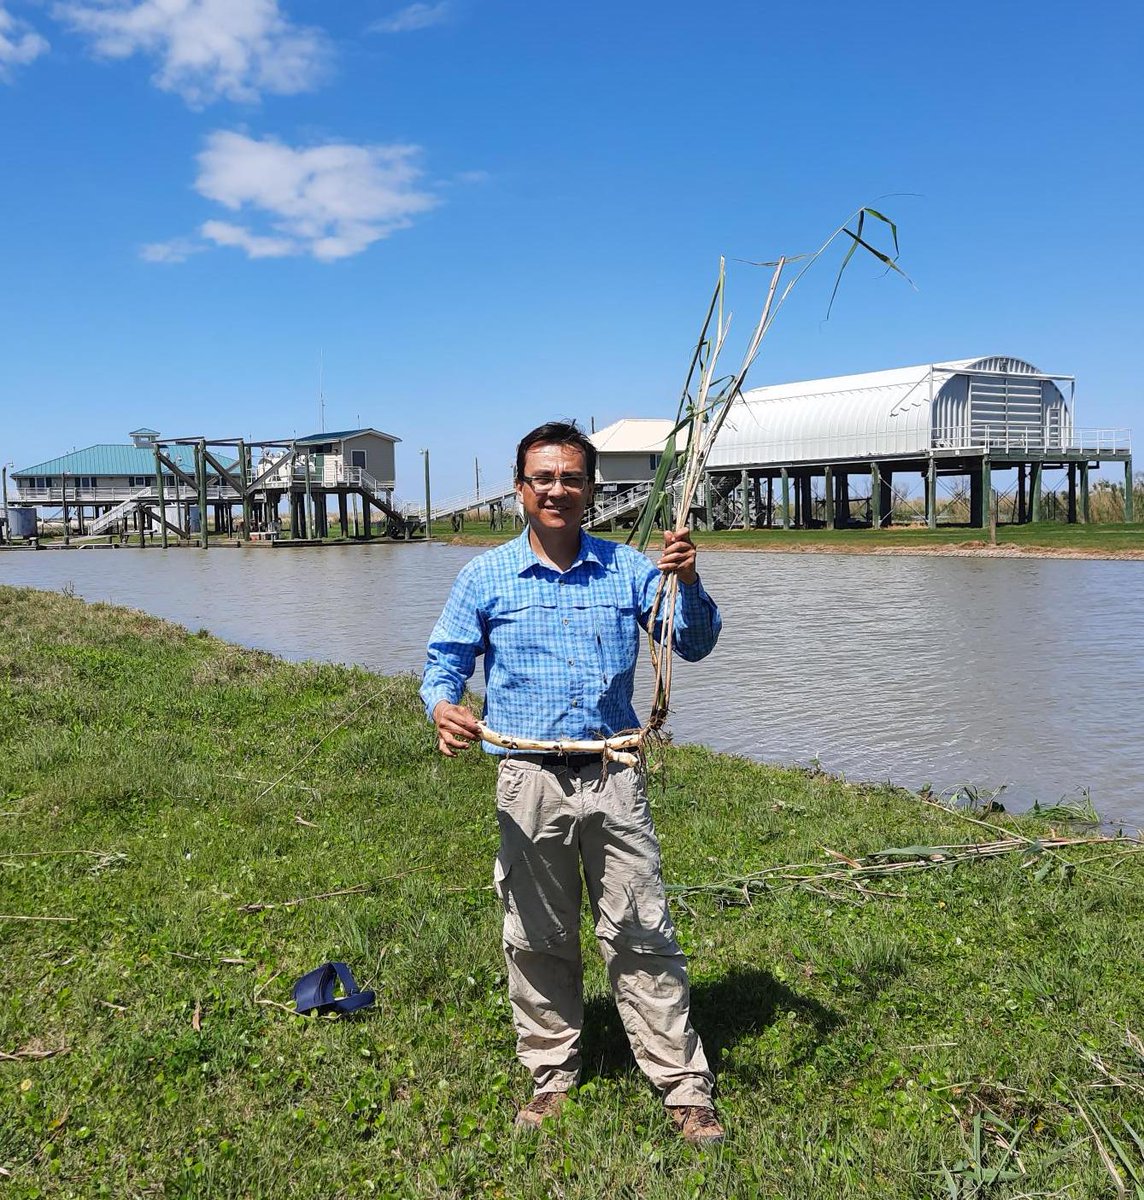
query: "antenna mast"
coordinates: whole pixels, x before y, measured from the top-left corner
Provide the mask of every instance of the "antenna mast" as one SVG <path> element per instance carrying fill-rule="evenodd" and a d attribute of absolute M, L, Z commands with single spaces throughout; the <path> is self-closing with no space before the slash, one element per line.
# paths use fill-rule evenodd
<path fill-rule="evenodd" d="M 324 359 L 324 350 L 320 349 L 319 372 L 319 432 L 325 432 L 325 418 L 324 413 L 325 409 L 323 383 Z"/>

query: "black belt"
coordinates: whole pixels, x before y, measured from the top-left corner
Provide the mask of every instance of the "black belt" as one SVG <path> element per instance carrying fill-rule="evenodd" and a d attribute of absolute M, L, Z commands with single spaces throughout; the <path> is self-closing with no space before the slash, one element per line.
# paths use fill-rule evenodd
<path fill-rule="evenodd" d="M 594 763 L 600 763 L 602 759 L 601 753 L 579 752 L 563 754 L 559 753 L 522 753 L 512 752 L 507 757 L 522 759 L 536 763 L 543 767 L 550 769 L 564 768 L 574 770 L 580 770 Z"/>

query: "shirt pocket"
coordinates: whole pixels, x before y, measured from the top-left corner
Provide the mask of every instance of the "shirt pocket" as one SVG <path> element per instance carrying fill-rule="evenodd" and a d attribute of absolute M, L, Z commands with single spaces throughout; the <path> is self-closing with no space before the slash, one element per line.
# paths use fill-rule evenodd
<path fill-rule="evenodd" d="M 488 642 L 500 668 L 495 683 L 508 692 L 526 689 L 545 675 L 545 659 L 550 655 L 557 636 L 558 615 L 555 604 L 547 602 L 547 597 L 538 596 L 525 603 L 515 600 L 506 600 L 498 603 L 488 617 Z"/>
<path fill-rule="evenodd" d="M 607 689 L 617 677 L 628 675 L 634 671 L 638 650 L 640 630 L 637 608 L 633 602 L 616 598 L 604 601 L 595 605 L 592 611 L 597 652 L 603 687 Z"/>

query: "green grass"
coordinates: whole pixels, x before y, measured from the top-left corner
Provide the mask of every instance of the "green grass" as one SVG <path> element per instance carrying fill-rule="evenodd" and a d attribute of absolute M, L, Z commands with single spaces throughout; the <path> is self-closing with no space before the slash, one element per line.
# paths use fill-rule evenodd
<path fill-rule="evenodd" d="M 777 549 L 791 545 L 863 551 L 891 548 L 939 547 L 984 544 L 990 535 L 987 530 L 959 527 L 943 527 L 931 530 L 922 525 L 881 529 L 826 530 L 730 530 L 694 535 L 698 544 L 719 547 Z M 1034 524 L 998 526 L 996 543 L 1030 549 L 1039 547 L 1102 553 L 1121 550 L 1144 551 L 1144 523 L 1071 525 L 1061 522 L 1041 522 Z"/>
<path fill-rule="evenodd" d="M 286 664 L 144 616 L 55 594 L 0 589 L 0 914 L 71 919 L 0 923 L 0 1072 L 0 1180 L 9 1196 L 941 1197 L 1110 1196 L 1089 1121 L 1124 1174 L 1144 1165 L 1125 1127 L 1144 1128 L 1144 1055 L 1130 1039 L 1144 1024 L 1144 856 L 1113 845 L 1020 855 L 887 877 L 864 904 L 842 883 L 749 893 L 750 905 L 696 891 L 677 893 L 676 918 L 692 970 L 695 1020 L 712 1059 L 729 1140 L 721 1153 L 699 1156 L 678 1142 L 630 1058 L 587 927 L 586 1082 L 558 1127 L 533 1140 L 512 1137 L 513 1106 L 529 1093 L 513 1053 L 491 867 L 496 844 L 492 764 L 474 753 L 454 762 L 437 757 L 410 678 L 382 678 L 342 667 Z M 827 850 L 855 858 L 890 847 L 966 843 L 992 834 L 909 793 L 679 747 L 667 751 L 652 788 L 669 884 L 693 888 L 783 864 L 828 862 Z M 294 978 L 328 958 L 343 958 L 379 997 L 377 1009 L 356 1020 L 301 1019 L 286 1011 Z M 288 906 L 287 900 L 358 886 L 360 893 Z M 1033 833 L 1035 825 L 992 814 L 988 820 Z"/>
<path fill-rule="evenodd" d="M 942 548 L 985 545 L 989 535 L 987 530 L 962 527 L 941 527 L 933 531 L 921 525 L 878 530 L 778 529 L 727 530 L 710 532 L 698 530 L 692 534 L 697 545 L 711 548 L 780 550 L 794 547 L 868 553 L 884 549 Z M 1100 554 L 1119 551 L 1144 552 L 1144 523 L 1068 524 L 1059 521 L 1015 526 L 1001 525 L 997 531 L 997 543 L 1029 549 L 1039 548 Z M 454 534 L 448 522 L 434 523 L 434 537 L 444 541 L 460 540 L 489 545 L 519 535 L 519 528 L 490 532 L 486 523 L 468 522 L 463 534 Z M 626 529 L 615 533 L 597 532 L 597 536 L 626 540 Z M 652 535 L 652 549 L 659 544 L 658 535 Z"/>

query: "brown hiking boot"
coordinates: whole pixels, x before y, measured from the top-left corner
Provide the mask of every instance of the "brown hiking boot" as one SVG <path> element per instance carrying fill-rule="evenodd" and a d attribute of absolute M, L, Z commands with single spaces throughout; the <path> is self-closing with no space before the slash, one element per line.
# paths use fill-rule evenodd
<path fill-rule="evenodd" d="M 546 1118 L 555 1118 L 567 1099 L 567 1091 L 548 1091 L 535 1094 L 529 1102 L 518 1111 L 514 1124 L 518 1130 L 538 1130 Z"/>
<path fill-rule="evenodd" d="M 680 1135 L 690 1145 L 700 1149 L 714 1146 L 722 1143 L 725 1137 L 724 1129 L 718 1120 L 712 1107 L 708 1106 L 669 1106 L 668 1111 Z"/>

